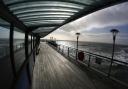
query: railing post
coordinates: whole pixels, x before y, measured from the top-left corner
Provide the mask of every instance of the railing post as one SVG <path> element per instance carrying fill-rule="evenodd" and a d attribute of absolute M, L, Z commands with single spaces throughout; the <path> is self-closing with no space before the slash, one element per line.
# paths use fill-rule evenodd
<path fill-rule="evenodd" d="M 78 54 L 78 49 L 76 49 L 76 62 L 77 60 L 78 56 L 77 58 Z"/>
<path fill-rule="evenodd" d="M 89 56 L 88 67 L 90 67 L 91 55 L 89 53 Z"/>
<path fill-rule="evenodd" d="M 64 44 L 62 48 L 62 53 L 64 53 Z"/>
<path fill-rule="evenodd" d="M 69 56 L 69 46 L 68 48 L 68 58 Z"/>
<path fill-rule="evenodd" d="M 111 62 L 109 67 L 108 76 L 109 78 L 111 74 L 112 67 L 114 56 L 115 44 L 115 40 L 114 40 L 112 52 L 112 57 Z M 115 39 L 115 38 L 114 37 L 114 39 Z"/>
<path fill-rule="evenodd" d="M 60 51 L 60 45 L 58 45 L 58 51 Z"/>

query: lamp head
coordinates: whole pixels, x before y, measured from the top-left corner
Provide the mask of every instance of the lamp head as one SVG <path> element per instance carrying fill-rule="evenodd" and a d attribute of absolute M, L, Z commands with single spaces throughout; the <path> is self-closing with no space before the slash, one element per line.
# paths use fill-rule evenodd
<path fill-rule="evenodd" d="M 77 36 L 81 35 L 79 34 L 81 33 L 76 33 Z"/>
<path fill-rule="evenodd" d="M 114 36 L 118 33 L 120 32 L 116 29 L 112 29 L 111 31 Z"/>

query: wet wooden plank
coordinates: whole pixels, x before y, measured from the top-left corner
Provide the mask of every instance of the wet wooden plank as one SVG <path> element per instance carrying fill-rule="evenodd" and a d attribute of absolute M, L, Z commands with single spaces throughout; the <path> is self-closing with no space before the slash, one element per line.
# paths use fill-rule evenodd
<path fill-rule="evenodd" d="M 58 53 L 53 49 L 46 44 L 45 43 L 41 43 L 40 47 L 41 47 L 40 53 L 37 58 L 36 61 L 34 72 L 33 80 L 33 84 L 32 88 L 35 89 L 96 89 L 91 81 L 88 77 L 85 72 L 84 72 L 75 65 L 73 64 L 62 56 L 62 55 Z"/>

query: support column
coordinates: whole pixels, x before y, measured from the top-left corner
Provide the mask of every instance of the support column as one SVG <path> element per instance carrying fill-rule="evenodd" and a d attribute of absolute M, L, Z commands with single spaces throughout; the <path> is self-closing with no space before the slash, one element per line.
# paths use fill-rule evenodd
<path fill-rule="evenodd" d="M 31 53 L 33 49 L 32 44 L 33 46 L 32 36 L 31 34 Z"/>
<path fill-rule="evenodd" d="M 14 53 L 14 49 L 13 45 L 14 41 L 13 43 L 14 39 L 13 38 L 14 32 L 14 28 L 13 24 L 11 24 L 10 29 L 10 35 L 9 40 L 9 44 L 10 48 L 9 46 L 10 50 L 10 56 L 12 68 L 13 74 L 15 78 L 16 76 L 16 70 L 15 66 Z"/>
<path fill-rule="evenodd" d="M 27 61 L 28 59 L 29 60 L 28 47 L 28 32 L 25 32 L 25 57 Z M 31 79 L 29 67 L 29 61 L 28 61 L 27 66 L 27 72 L 30 84 L 31 84 Z"/>

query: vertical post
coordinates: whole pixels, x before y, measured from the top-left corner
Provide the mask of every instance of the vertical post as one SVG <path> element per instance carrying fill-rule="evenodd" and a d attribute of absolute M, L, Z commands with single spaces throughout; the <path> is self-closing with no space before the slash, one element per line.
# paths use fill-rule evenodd
<path fill-rule="evenodd" d="M 64 53 L 65 46 L 63 44 L 63 55 Z"/>
<path fill-rule="evenodd" d="M 31 53 L 32 51 L 32 34 L 31 36 Z"/>
<path fill-rule="evenodd" d="M 26 60 L 28 60 L 28 33 L 26 31 L 25 36 L 25 52 Z"/>
<path fill-rule="evenodd" d="M 34 48 L 34 35 L 33 37 L 33 50 Z"/>
<path fill-rule="evenodd" d="M 36 56 L 37 54 L 37 48 L 38 42 L 38 38 L 36 36 L 36 40 L 35 43 L 36 41 L 35 45 L 36 51 Z"/>
<path fill-rule="evenodd" d="M 60 46 L 62 45 L 59 45 L 59 52 L 60 50 Z"/>
<path fill-rule="evenodd" d="M 35 62 L 35 52 L 34 41 L 34 36 L 31 37 L 33 37 L 32 42 L 32 46 L 33 52 L 34 64 Z"/>
<path fill-rule="evenodd" d="M 28 32 L 25 32 L 25 56 L 26 60 L 29 60 L 28 49 L 28 44 L 29 46 L 28 41 Z M 29 61 L 27 64 L 27 72 L 29 80 L 30 85 L 31 83 L 31 79 L 29 67 Z"/>
<path fill-rule="evenodd" d="M 110 77 L 112 68 L 112 66 L 114 58 L 115 46 L 115 44 L 116 36 L 119 31 L 115 29 L 113 29 L 111 30 L 113 37 L 113 43 L 112 52 L 112 56 L 110 65 L 108 73 L 108 77 Z"/>
<path fill-rule="evenodd" d="M 14 33 L 14 28 L 13 24 L 11 24 L 10 29 L 10 34 L 9 41 L 10 45 L 9 43 L 10 47 L 10 56 L 12 68 L 13 73 L 16 78 L 16 70 L 14 56 L 14 49 L 13 45 L 14 41 L 13 37 Z"/>
<path fill-rule="evenodd" d="M 35 44 L 35 36 L 33 36 L 33 46 L 34 52 L 33 50 L 34 58 L 34 63 L 35 61 L 35 57 L 36 53 Z"/>
<path fill-rule="evenodd" d="M 76 33 L 77 37 L 77 42 L 76 53 L 76 61 L 78 58 L 78 41 L 80 33 Z"/>
<path fill-rule="evenodd" d="M 78 54 L 78 40 L 79 36 L 77 34 L 77 42 L 76 53 L 76 61 L 78 57 L 77 58 Z"/>
<path fill-rule="evenodd" d="M 91 55 L 89 53 L 89 56 L 88 67 L 90 67 Z"/>
<path fill-rule="evenodd" d="M 113 39 L 113 45 L 112 52 L 112 56 L 110 65 L 108 75 L 109 78 L 111 74 L 112 67 L 114 56 L 115 44 L 115 37 L 113 37 L 114 41 Z"/>
<path fill-rule="evenodd" d="M 69 46 L 68 48 L 68 58 L 69 56 Z"/>
<path fill-rule="evenodd" d="M 58 44 L 57 49 L 59 52 L 59 46 Z"/>
<path fill-rule="evenodd" d="M 39 51 L 38 49 L 40 40 L 40 37 L 38 35 L 36 38 L 36 54 L 38 54 L 38 50 Z"/>
<path fill-rule="evenodd" d="M 61 44 L 60 46 L 59 44 L 59 52 L 61 52 L 61 47 L 60 49 Z"/>
<path fill-rule="evenodd" d="M 62 54 L 64 50 L 64 45 L 62 45 Z"/>

